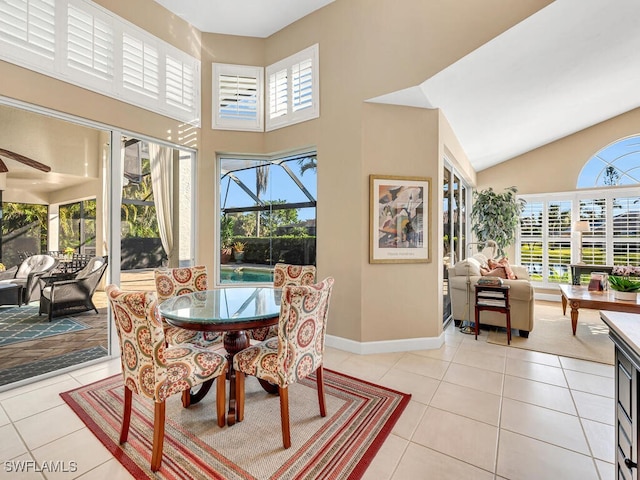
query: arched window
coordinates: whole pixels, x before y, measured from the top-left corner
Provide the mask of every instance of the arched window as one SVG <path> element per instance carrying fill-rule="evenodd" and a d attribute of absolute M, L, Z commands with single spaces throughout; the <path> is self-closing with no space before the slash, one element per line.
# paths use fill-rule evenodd
<path fill-rule="evenodd" d="M 634 136 L 620 140 L 605 147 L 590 158 L 583 168 L 578 178 L 577 188 L 586 188 L 616 186 L 627 186 L 640 184 L 640 136 Z"/>

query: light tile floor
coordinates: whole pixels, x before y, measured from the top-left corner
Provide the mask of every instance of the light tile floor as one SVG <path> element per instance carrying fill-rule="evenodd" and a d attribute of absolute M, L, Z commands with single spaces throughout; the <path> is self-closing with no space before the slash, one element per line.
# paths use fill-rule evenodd
<path fill-rule="evenodd" d="M 614 479 L 614 370 L 611 366 L 491 344 L 460 333 L 452 325 L 445 333 L 445 344 L 438 350 L 361 356 L 327 348 L 326 367 L 373 381 L 412 394 L 412 400 L 364 476 L 365 480 L 446 479 L 528 480 L 549 479 Z M 58 393 L 120 372 L 118 359 L 0 393 L 0 478 L 23 479 L 128 479 L 132 478 L 63 402 Z M 8 472 L 18 466 L 18 461 L 49 462 L 52 472 Z M 63 472 L 59 470 L 73 470 L 71 461 L 76 462 L 77 472 Z"/>

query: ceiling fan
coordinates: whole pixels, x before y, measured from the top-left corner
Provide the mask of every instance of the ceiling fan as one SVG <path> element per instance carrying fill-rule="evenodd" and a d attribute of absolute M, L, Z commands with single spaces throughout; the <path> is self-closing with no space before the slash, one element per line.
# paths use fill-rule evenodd
<path fill-rule="evenodd" d="M 46 172 L 51 172 L 51 167 L 14 152 L 0 148 L 0 157 L 5 157 L 19 162 L 23 164 L 41 171 Z M 9 171 L 4 161 L 0 158 L 0 173 L 5 173 Z"/>

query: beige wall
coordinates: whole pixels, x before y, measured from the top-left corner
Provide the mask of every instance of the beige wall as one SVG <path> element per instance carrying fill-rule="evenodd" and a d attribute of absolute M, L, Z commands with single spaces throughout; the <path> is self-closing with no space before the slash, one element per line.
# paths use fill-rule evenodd
<path fill-rule="evenodd" d="M 478 188 L 482 189 L 492 185 L 497 190 L 513 185 L 517 186 L 519 194 L 572 191 L 576 189 L 578 177 L 585 163 L 597 152 L 608 145 L 626 137 L 640 133 L 640 109 L 636 109 L 556 141 L 478 173 Z"/>
<path fill-rule="evenodd" d="M 100 0 L 101 4 L 141 27 L 202 59 L 202 105 L 203 127 L 190 145 L 198 149 L 198 261 L 212 267 L 215 256 L 213 241 L 216 229 L 212 207 L 215 194 L 215 152 L 271 153 L 313 145 L 318 149 L 318 275 L 336 277 L 329 334 L 359 341 L 436 336 L 441 328 L 441 241 L 433 241 L 432 264 L 402 265 L 369 265 L 368 260 L 369 237 L 368 176 L 375 173 L 424 175 L 434 179 L 431 239 L 441 236 L 441 189 L 441 162 L 446 150 L 466 167 L 466 158 L 447 123 L 434 111 L 366 105 L 366 99 L 416 85 L 551 2 L 547 0 L 500 0 L 441 2 L 418 0 L 338 0 L 264 40 L 195 33 L 186 23 L 170 15 L 151 0 Z M 320 46 L 320 119 L 262 134 L 211 130 L 211 61 L 264 66 L 318 42 Z M 25 70 L 0 61 L 1 94 L 162 139 L 177 141 L 178 122 Z M 382 300 L 388 284 L 393 284 L 391 295 Z"/>

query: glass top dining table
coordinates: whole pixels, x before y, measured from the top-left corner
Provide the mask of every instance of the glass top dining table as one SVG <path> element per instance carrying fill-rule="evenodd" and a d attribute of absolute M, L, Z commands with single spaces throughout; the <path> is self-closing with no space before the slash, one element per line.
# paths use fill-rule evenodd
<path fill-rule="evenodd" d="M 216 289 L 180 295 L 166 300 L 159 305 L 159 311 L 169 324 L 183 328 L 202 331 L 220 331 L 241 330 L 266 326 L 274 324 L 273 319 L 279 317 L 281 290 L 271 287 L 222 287 Z"/>
<path fill-rule="evenodd" d="M 228 377 L 230 382 L 227 424 L 231 427 L 236 421 L 235 374 L 233 367 L 233 355 L 250 346 L 250 340 L 246 330 L 255 328 L 266 327 L 277 324 L 279 319 L 281 294 L 282 290 L 271 287 L 222 287 L 211 290 L 190 293 L 173 297 L 162 302 L 158 307 L 160 313 L 170 325 L 191 330 L 203 331 L 224 332 L 223 344 L 226 351 L 229 364 Z M 191 393 L 190 404 L 196 403 L 204 397 L 211 386 L 211 382 L 205 382 L 199 392 Z M 277 392 L 277 387 L 261 381 L 262 388 L 272 393 Z"/>

